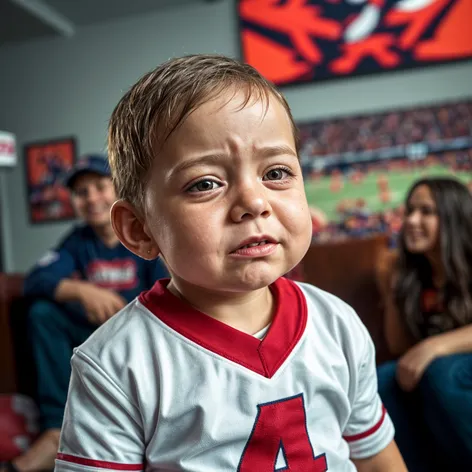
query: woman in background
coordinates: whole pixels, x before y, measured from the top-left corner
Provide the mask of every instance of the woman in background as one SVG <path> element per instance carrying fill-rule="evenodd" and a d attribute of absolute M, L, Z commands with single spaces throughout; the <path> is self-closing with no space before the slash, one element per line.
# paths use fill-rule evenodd
<path fill-rule="evenodd" d="M 425 178 L 416 182 L 407 195 L 404 221 L 397 254 L 379 271 L 379 282 L 385 301 L 385 337 L 390 350 L 397 359 L 378 368 L 379 392 L 396 426 L 396 439 L 410 472 L 443 470 L 472 471 L 472 355 L 472 239 L 472 197 L 466 186 L 451 178 Z"/>

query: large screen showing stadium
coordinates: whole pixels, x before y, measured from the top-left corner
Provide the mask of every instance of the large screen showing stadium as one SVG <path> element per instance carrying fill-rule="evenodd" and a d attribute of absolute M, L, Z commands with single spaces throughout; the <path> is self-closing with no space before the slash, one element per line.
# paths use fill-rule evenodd
<path fill-rule="evenodd" d="M 282 85 L 426 66 L 434 64 L 467 59 L 472 57 L 472 0 L 238 0 L 238 8 L 243 59 L 261 72 L 264 76 L 278 85 Z"/>
<path fill-rule="evenodd" d="M 390 234 L 393 245 L 402 224 L 405 197 L 408 189 L 415 180 L 425 176 L 452 176 L 460 180 L 472 190 L 472 99 L 454 103 L 443 103 L 430 106 L 395 110 L 384 113 L 299 123 L 301 148 L 300 155 L 309 205 L 324 219 L 324 224 L 314 232 L 314 241 L 318 242 L 349 237 L 360 237 L 379 232 Z"/>

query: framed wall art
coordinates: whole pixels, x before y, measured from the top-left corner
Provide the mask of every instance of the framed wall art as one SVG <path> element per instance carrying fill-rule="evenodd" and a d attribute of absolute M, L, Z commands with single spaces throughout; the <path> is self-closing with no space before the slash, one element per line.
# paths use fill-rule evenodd
<path fill-rule="evenodd" d="M 32 224 L 74 219 L 74 210 L 71 203 L 69 191 L 64 184 L 64 178 L 74 165 L 76 161 L 76 140 L 72 137 L 68 137 L 40 142 L 29 143 L 25 147 L 25 161 L 28 213 Z"/>

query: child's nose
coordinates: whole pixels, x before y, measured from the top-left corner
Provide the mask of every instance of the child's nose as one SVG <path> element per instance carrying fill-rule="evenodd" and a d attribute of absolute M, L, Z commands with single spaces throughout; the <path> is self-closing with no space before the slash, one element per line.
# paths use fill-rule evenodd
<path fill-rule="evenodd" d="M 264 189 L 259 189 L 252 186 L 246 186 L 237 190 L 237 196 L 236 201 L 231 211 L 231 218 L 238 223 L 244 219 L 262 217 L 267 217 L 272 213 L 272 209 L 269 203 Z"/>

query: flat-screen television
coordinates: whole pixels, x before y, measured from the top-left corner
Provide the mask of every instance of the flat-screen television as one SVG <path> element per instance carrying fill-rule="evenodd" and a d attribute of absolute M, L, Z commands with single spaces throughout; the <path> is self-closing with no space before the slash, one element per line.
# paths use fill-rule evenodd
<path fill-rule="evenodd" d="M 243 60 L 252 65 L 267 78 L 278 85 L 282 85 L 407 69 L 472 58 L 472 0 L 238 0 L 238 12 L 240 28 L 240 37 Z"/>

